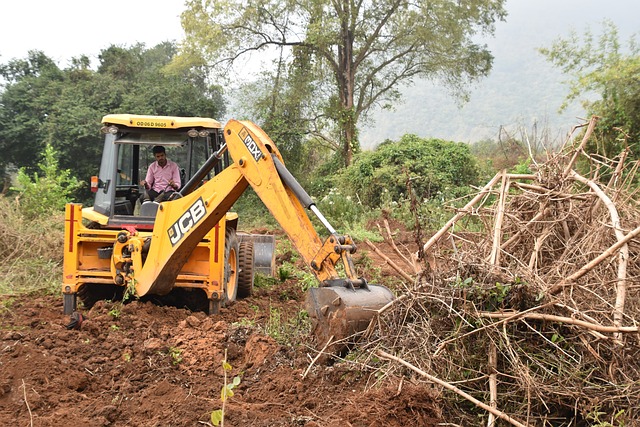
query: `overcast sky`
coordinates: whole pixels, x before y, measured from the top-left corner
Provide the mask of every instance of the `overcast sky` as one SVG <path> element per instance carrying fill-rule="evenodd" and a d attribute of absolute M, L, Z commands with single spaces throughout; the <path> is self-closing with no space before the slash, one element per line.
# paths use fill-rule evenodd
<path fill-rule="evenodd" d="M 179 17 L 184 8 L 184 0 L 111 0 L 107 1 L 93 0 L 4 0 L 0 12 L 0 63 L 5 63 L 11 59 L 26 57 L 29 50 L 40 50 L 53 59 L 63 68 L 67 66 L 70 58 L 84 54 L 96 59 L 98 53 L 112 44 L 130 46 L 140 41 L 151 47 L 166 40 L 180 40 L 183 36 Z"/>
<path fill-rule="evenodd" d="M 64 68 L 72 57 L 87 53 L 93 60 L 102 49 L 114 44 L 128 47 L 140 41 L 151 47 L 163 41 L 182 39 L 183 35 L 179 17 L 184 8 L 185 0 L 111 0 L 107 1 L 91 0 L 4 0 L 1 11 L 0 32 L 0 64 L 12 59 L 26 57 L 29 50 L 41 50 Z M 504 28 L 530 32 L 533 41 L 536 37 L 536 29 L 527 25 L 527 16 L 533 18 L 543 16 L 548 25 L 558 29 L 559 36 L 571 28 L 580 30 L 586 25 L 599 23 L 605 18 L 613 20 L 623 29 L 640 26 L 638 15 L 640 4 L 637 0 L 508 0 L 507 9 L 511 12 L 506 23 L 499 24 L 497 40 L 490 44 L 495 44 Z M 524 20 L 519 23 L 514 22 L 524 16 Z"/>

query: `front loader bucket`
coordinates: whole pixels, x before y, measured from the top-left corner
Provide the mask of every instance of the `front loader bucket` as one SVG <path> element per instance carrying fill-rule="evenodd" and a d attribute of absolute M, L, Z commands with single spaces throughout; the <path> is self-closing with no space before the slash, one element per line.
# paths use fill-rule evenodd
<path fill-rule="evenodd" d="M 339 354 L 344 352 L 352 341 L 349 337 L 364 331 L 368 326 L 378 310 L 396 298 L 389 289 L 380 285 L 367 285 L 367 287 L 353 289 L 340 286 L 335 286 L 316 288 L 311 288 L 308 293 L 306 301 L 306 308 L 312 322 L 312 333 L 315 337 L 319 349 L 326 345 L 325 353 L 334 354 Z"/>
<path fill-rule="evenodd" d="M 275 268 L 275 242 L 276 244 L 275 236 L 270 235 L 238 233 L 239 241 L 249 241 L 253 242 L 254 254 L 254 270 L 255 272 L 274 277 L 276 276 Z"/>

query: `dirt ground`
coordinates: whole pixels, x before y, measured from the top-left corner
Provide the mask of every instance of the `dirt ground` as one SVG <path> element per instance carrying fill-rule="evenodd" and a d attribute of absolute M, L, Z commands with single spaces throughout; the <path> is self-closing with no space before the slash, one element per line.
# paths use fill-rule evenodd
<path fill-rule="evenodd" d="M 304 338 L 294 345 L 282 345 L 265 333 L 274 311 L 282 315 L 281 321 L 297 316 L 303 304 L 304 296 L 297 282 L 292 279 L 272 287 L 257 289 L 253 296 L 236 302 L 216 315 L 136 301 L 123 306 L 110 302 L 99 302 L 90 310 L 79 310 L 87 317 L 80 330 L 66 330 L 69 317 L 62 314 L 61 296 L 23 296 L 0 300 L 0 426 L 186 426 L 209 425 L 211 411 L 221 408 L 220 391 L 224 382 L 222 363 L 226 351 L 228 362 L 233 368 L 229 377 L 240 376 L 241 380 L 225 410 L 225 426 L 306 426 L 434 426 L 440 421 L 438 404 L 428 386 L 391 379 L 376 383 L 375 374 L 358 370 L 351 364 L 340 362 L 330 366 L 314 364 L 306 377 L 302 375 L 316 354 Z M 394 272 L 383 265 L 381 275 L 390 275 Z M 384 264 L 371 253 L 375 266 Z"/>

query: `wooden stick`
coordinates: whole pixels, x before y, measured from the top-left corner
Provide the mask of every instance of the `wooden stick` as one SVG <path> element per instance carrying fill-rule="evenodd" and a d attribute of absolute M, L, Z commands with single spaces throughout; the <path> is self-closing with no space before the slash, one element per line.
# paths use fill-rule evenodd
<path fill-rule="evenodd" d="M 631 333 L 638 332 L 638 327 L 606 326 L 588 322 L 578 319 L 554 315 L 538 313 L 511 313 L 489 312 L 479 312 L 480 317 L 495 319 L 506 319 L 513 320 L 523 318 L 556 322 L 570 324 L 583 327 L 592 330 L 605 333 Z"/>
<path fill-rule="evenodd" d="M 579 146 L 575 151 L 573 156 L 569 163 L 566 167 L 562 177 L 567 178 L 571 172 L 576 162 L 578 157 L 583 150 L 595 127 L 596 123 L 599 118 L 595 115 L 591 117 L 588 126 L 584 136 Z"/>
<path fill-rule="evenodd" d="M 490 263 L 495 266 L 499 266 L 500 251 L 502 236 L 502 227 L 507 194 L 509 189 L 509 181 L 506 174 L 506 170 L 503 170 L 499 203 L 498 203 L 496 215 L 494 223 L 494 228 L 493 243 L 490 258 Z"/>
<path fill-rule="evenodd" d="M 489 193 L 492 188 L 501 178 L 501 172 L 499 172 L 486 184 L 478 194 L 461 209 L 435 234 L 427 242 L 423 247 L 423 252 L 427 252 L 431 246 L 437 242 L 456 221 L 468 213 L 467 211 L 472 207 L 488 193 Z"/>
<path fill-rule="evenodd" d="M 514 234 L 514 235 L 501 245 L 501 249 L 504 250 L 510 245 L 515 242 L 519 240 L 524 231 L 528 229 L 529 227 L 548 214 L 547 208 L 545 203 L 541 207 L 539 212 Z"/>
<path fill-rule="evenodd" d="M 489 340 L 488 365 L 489 371 L 490 407 L 497 410 L 497 349 L 495 343 L 491 340 Z M 490 412 L 488 418 L 487 427 L 494 427 L 496 420 L 494 414 Z"/>
<path fill-rule="evenodd" d="M 494 232 L 492 250 L 490 256 L 490 263 L 493 269 L 499 267 L 500 257 L 500 253 L 502 237 L 502 229 L 506 199 L 508 192 L 510 182 L 506 175 L 506 170 L 503 170 L 503 174 L 499 201 L 496 215 L 494 223 Z M 497 410 L 497 351 L 495 343 L 489 339 L 489 346 L 488 365 L 489 371 L 490 407 Z M 488 418 L 487 427 L 494 427 L 496 421 L 494 413 L 490 412 Z"/>
<path fill-rule="evenodd" d="M 391 232 L 390 229 L 388 221 L 384 218 L 384 223 L 387 233 L 389 237 L 389 242 L 397 254 L 413 269 L 413 274 L 417 274 L 419 271 L 415 264 L 408 259 L 399 249 L 396 245 Z"/>
<path fill-rule="evenodd" d="M 325 352 L 326 348 L 330 345 L 334 338 L 334 335 L 332 335 L 322 349 L 318 353 L 311 362 L 305 371 L 302 376 L 303 380 L 307 375 L 312 367 L 319 358 Z"/>
<path fill-rule="evenodd" d="M 408 362 L 402 359 L 392 355 L 382 350 L 378 350 L 376 353 L 381 357 L 386 359 L 395 361 L 403 365 L 429 380 L 430 381 L 440 385 L 445 388 L 452 391 L 473 403 L 477 406 L 493 414 L 497 417 L 506 421 L 517 427 L 526 427 L 528 426 L 502 412 L 489 406 L 451 384 L 444 381 L 427 373 Z"/>
<path fill-rule="evenodd" d="M 630 240 L 640 234 L 640 226 L 639 226 L 630 232 L 621 240 L 620 239 L 597 257 L 563 280 L 549 289 L 549 294 L 554 295 L 561 291 L 564 287 L 572 285 L 577 280 L 593 268 L 614 254 L 619 249 L 623 246 Z"/>
<path fill-rule="evenodd" d="M 24 400 L 26 406 L 29 414 L 30 420 L 30 427 L 33 427 L 33 417 L 27 398 L 26 389 L 26 385 L 24 379 L 22 379 L 22 384 Z"/>
<path fill-rule="evenodd" d="M 621 247 L 618 253 L 618 265 L 616 289 L 616 298 L 613 315 L 615 326 L 622 326 L 625 305 L 627 285 L 626 277 L 629 254 L 628 244 L 624 243 Z M 589 186 L 604 204 L 609 212 L 615 236 L 618 241 L 624 239 L 624 235 L 621 228 L 621 221 L 616 207 L 613 202 L 596 183 L 580 175 L 576 171 L 571 171 L 571 177 Z"/>
<path fill-rule="evenodd" d="M 412 283 L 416 280 L 403 270 L 388 257 L 384 254 L 374 245 L 367 239 L 363 241 L 377 254 L 381 257 L 393 268 L 404 278 Z"/>

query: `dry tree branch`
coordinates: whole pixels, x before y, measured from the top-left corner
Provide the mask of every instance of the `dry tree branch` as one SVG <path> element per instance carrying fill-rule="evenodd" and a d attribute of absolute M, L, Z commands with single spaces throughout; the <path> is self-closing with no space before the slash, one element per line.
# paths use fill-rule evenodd
<path fill-rule="evenodd" d="M 499 266 L 500 248 L 500 243 L 502 239 L 502 228 L 507 194 L 508 194 L 510 182 L 506 174 L 506 169 L 501 172 L 502 176 L 500 198 L 498 204 L 494 222 L 494 227 L 493 244 L 490 257 L 490 265 Z"/>
<path fill-rule="evenodd" d="M 404 278 L 410 282 L 413 283 L 415 279 L 403 270 L 394 262 L 387 256 L 383 253 L 372 243 L 367 239 L 363 240 L 375 253 L 381 257 Z"/>
<path fill-rule="evenodd" d="M 440 385 L 447 389 L 452 391 L 473 403 L 477 406 L 491 413 L 497 417 L 506 421 L 517 427 L 526 427 L 528 426 L 502 412 L 489 406 L 451 384 L 429 374 L 406 361 L 390 354 L 382 350 L 377 350 L 376 354 L 385 359 L 395 361 L 403 365 L 429 380 L 430 381 Z"/>
<path fill-rule="evenodd" d="M 501 179 L 502 172 L 499 172 L 488 182 L 478 194 L 461 209 L 437 232 L 429 240 L 423 247 L 423 252 L 427 252 L 446 232 L 450 227 L 454 225 L 457 221 L 468 213 L 468 210 L 489 193 L 494 185 Z"/>
<path fill-rule="evenodd" d="M 416 264 L 407 258 L 399 249 L 395 243 L 387 219 L 384 219 L 384 224 L 389 238 L 389 242 L 395 251 L 406 263 L 408 265 L 413 269 L 413 273 L 415 274 L 419 273 L 419 269 L 417 268 Z"/>
<path fill-rule="evenodd" d="M 563 174 L 563 178 L 567 178 L 570 174 L 579 156 L 582 152 L 594 129 L 596 124 L 599 117 L 595 116 L 591 116 L 588 127 L 579 146 L 575 150 L 574 154 L 570 161 L 567 165 L 565 169 Z"/>
<path fill-rule="evenodd" d="M 628 245 L 625 244 L 620 247 L 618 258 L 618 276 L 615 307 L 613 315 L 614 319 L 614 325 L 621 326 L 624 314 L 624 310 L 626 295 L 626 276 L 629 253 Z M 616 206 L 612 201 L 596 183 L 583 177 L 574 171 L 571 171 L 571 177 L 586 185 L 588 185 L 605 205 L 609 212 L 615 235 L 618 241 L 624 239 L 624 235 L 621 229 L 620 218 Z"/>
<path fill-rule="evenodd" d="M 536 215 L 532 218 L 523 226 L 519 228 L 517 232 L 512 235 L 509 239 L 502 244 L 500 249 L 504 251 L 511 245 L 519 241 L 523 233 L 528 230 L 537 222 L 543 218 L 549 215 L 549 211 L 546 207 L 547 205 L 545 201 L 540 205 L 540 209 Z"/>
<path fill-rule="evenodd" d="M 607 326 L 596 324 L 573 318 L 540 313 L 510 313 L 488 312 L 480 312 L 479 314 L 481 317 L 493 319 L 514 320 L 523 318 L 556 322 L 570 324 L 605 333 L 633 333 L 638 332 L 638 327 Z"/>
<path fill-rule="evenodd" d="M 445 346 L 451 343 L 466 337 L 473 334 L 483 331 L 489 328 L 497 326 L 501 323 L 505 323 L 511 320 L 517 319 L 520 315 L 532 312 L 538 310 L 542 309 L 552 304 L 551 301 L 547 303 L 539 306 L 533 307 L 519 313 L 516 313 L 491 324 L 482 326 L 482 327 L 472 330 L 462 335 L 454 337 L 450 339 L 441 342 L 438 346 L 434 354 L 434 356 L 441 352 Z"/>
<path fill-rule="evenodd" d="M 497 398 L 498 394 L 497 387 L 497 348 L 495 344 L 491 339 L 489 343 L 488 362 L 488 367 L 490 371 L 489 378 L 490 400 L 490 407 L 497 410 Z M 495 423 L 495 416 L 493 412 L 490 412 L 488 418 L 487 427 L 494 427 Z"/>
<path fill-rule="evenodd" d="M 33 415 L 29 404 L 27 398 L 26 389 L 26 385 L 24 379 L 22 379 L 22 385 L 21 387 L 23 390 L 24 401 L 28 411 L 30 419 L 30 426 L 33 427 Z"/>
<path fill-rule="evenodd" d="M 613 255 L 614 255 L 616 251 L 640 234 L 640 226 L 639 226 L 612 245 L 598 256 L 571 275 L 566 278 L 549 289 L 549 294 L 554 295 L 561 291 L 564 287 L 572 285 L 575 281 L 587 273 L 596 266 Z"/>

